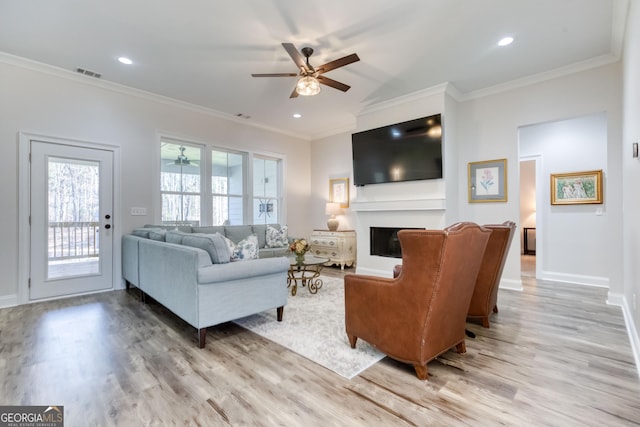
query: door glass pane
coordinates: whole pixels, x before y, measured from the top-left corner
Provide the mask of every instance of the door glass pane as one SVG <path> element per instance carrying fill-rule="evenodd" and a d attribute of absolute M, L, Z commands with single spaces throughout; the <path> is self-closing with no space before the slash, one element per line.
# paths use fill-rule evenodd
<path fill-rule="evenodd" d="M 99 162 L 52 157 L 48 157 L 48 214 L 48 247 L 47 279 L 85 275 L 100 274 L 99 254 L 99 173 L 100 167 Z"/>

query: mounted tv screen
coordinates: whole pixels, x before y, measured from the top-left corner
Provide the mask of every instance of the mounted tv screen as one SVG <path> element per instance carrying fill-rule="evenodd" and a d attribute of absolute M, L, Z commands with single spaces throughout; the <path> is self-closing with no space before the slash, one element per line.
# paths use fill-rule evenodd
<path fill-rule="evenodd" d="M 443 177 L 442 168 L 442 137 L 441 114 L 431 116 L 352 134 L 352 142 L 354 185 L 359 186 L 382 183 L 432 179 L 439 179 Z"/>

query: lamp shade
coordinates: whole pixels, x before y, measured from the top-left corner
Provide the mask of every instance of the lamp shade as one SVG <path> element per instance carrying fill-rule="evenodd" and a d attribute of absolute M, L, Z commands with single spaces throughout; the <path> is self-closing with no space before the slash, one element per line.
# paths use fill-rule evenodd
<path fill-rule="evenodd" d="M 306 96 L 312 96 L 318 94 L 320 91 L 320 84 L 316 78 L 312 76 L 306 76 L 299 79 L 296 86 L 296 90 L 299 95 Z"/>
<path fill-rule="evenodd" d="M 341 214 L 342 210 L 341 212 L 340 204 L 338 203 L 328 202 L 330 203 L 326 203 L 326 206 L 325 211 L 326 215 L 337 215 Z"/>

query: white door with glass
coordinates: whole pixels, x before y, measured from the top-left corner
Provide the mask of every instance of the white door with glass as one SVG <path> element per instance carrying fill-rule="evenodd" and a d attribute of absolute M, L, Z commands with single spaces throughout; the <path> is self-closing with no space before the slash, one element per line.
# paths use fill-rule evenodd
<path fill-rule="evenodd" d="M 31 157 L 30 178 L 30 282 L 29 299 L 34 300 L 109 289 L 113 287 L 113 151 L 93 148 L 32 140 L 30 144 Z"/>

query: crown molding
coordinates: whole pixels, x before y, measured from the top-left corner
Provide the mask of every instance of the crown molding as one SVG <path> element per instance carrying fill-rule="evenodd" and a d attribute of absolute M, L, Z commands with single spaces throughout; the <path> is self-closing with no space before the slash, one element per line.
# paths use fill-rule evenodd
<path fill-rule="evenodd" d="M 440 95 L 445 93 L 447 89 L 448 83 L 444 83 L 437 85 L 404 95 L 377 103 L 364 107 L 359 111 L 358 115 L 362 115 L 387 109 L 411 102 L 421 100 L 436 95 Z"/>
<path fill-rule="evenodd" d="M 548 71 L 528 76 L 485 88 L 465 93 L 457 100 L 463 102 L 477 99 L 528 86 L 561 77 L 596 68 L 611 64 L 620 61 L 620 56 L 611 54 L 607 54 L 601 56 Z"/>
<path fill-rule="evenodd" d="M 248 121 L 246 119 L 205 107 L 123 85 L 118 84 L 110 81 L 98 79 L 80 74 L 73 71 L 2 52 L 0 52 L 0 63 L 4 63 L 10 65 L 46 74 L 79 83 L 126 95 L 132 96 L 149 101 L 187 110 L 212 117 L 288 136 L 307 141 L 311 138 L 258 123 Z"/>
<path fill-rule="evenodd" d="M 618 0 L 614 1 L 613 10 L 612 23 L 611 46 L 611 52 L 616 56 L 621 58 L 624 45 L 624 38 L 626 30 L 629 8 L 629 0 Z"/>

